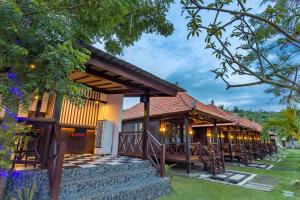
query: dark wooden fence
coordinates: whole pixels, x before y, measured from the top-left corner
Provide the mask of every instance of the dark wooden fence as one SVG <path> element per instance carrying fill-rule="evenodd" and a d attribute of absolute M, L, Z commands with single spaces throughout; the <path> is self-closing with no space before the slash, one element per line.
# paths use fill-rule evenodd
<path fill-rule="evenodd" d="M 147 156 L 144 158 L 143 155 L 143 140 L 144 140 L 143 136 L 143 132 L 120 132 L 119 135 L 119 146 L 118 151 L 119 155 L 130 156 L 128 157 L 133 157 L 148 159 L 153 166 L 157 170 L 160 175 L 161 176 L 165 176 L 165 145 L 160 143 L 150 132 L 147 132 L 146 151 L 145 155 Z"/>
<path fill-rule="evenodd" d="M 52 200 L 57 200 L 59 194 L 61 178 L 64 157 L 65 147 L 65 143 L 60 140 L 59 125 L 53 119 L 37 118 L 28 118 L 24 119 L 19 119 L 18 122 L 23 123 L 27 126 L 31 127 L 31 131 L 27 132 L 26 134 L 20 133 L 16 133 L 16 146 L 13 159 L 13 169 L 16 164 L 33 165 L 35 166 L 40 165 L 43 169 L 48 169 L 50 194 Z"/>

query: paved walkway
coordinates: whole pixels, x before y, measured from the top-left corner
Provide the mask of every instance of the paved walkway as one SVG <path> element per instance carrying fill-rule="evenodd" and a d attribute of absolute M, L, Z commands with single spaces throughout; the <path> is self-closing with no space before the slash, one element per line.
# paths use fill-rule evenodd
<path fill-rule="evenodd" d="M 272 177 L 260 175 L 258 175 L 255 177 L 250 181 L 243 185 L 243 187 L 247 188 L 254 189 L 262 191 L 270 192 L 271 191 L 278 185 L 279 181 L 276 179 Z"/>

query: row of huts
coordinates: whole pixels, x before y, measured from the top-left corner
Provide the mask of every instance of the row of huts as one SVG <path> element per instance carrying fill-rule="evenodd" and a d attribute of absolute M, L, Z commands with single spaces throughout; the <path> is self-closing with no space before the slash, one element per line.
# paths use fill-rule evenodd
<path fill-rule="evenodd" d="M 21 166 L 20 170 L 25 170 L 28 165 L 48 170 L 49 188 L 51 199 L 58 199 L 61 178 L 64 165 L 64 156 L 95 154 L 101 155 L 108 154 L 113 156 L 122 155 L 137 157 L 149 160 L 161 176 L 165 176 L 165 162 L 179 163 L 186 165 L 187 172 L 191 172 L 191 164 L 201 162 L 206 170 L 214 174 L 225 170 L 224 159 L 235 160 L 248 164 L 254 159 L 261 158 L 276 151 L 275 147 L 268 141 L 263 141 L 261 137 L 261 126 L 255 122 L 239 117 L 232 113 L 223 111 L 213 104 L 206 105 L 190 96 L 181 88 L 135 66 L 102 51 L 92 46 L 81 44 L 91 52 L 91 58 L 87 61 L 85 72 L 74 71 L 69 77 L 75 82 L 87 86 L 90 90 L 81 92 L 85 100 L 85 104 L 79 107 L 74 105 L 67 97 L 60 97 L 48 92 L 33 97 L 32 103 L 26 113 L 20 105 L 16 120 L 32 130 L 25 135 L 17 132 L 15 135 L 17 143 L 12 157 L 13 169 Z M 140 97 L 141 102 L 122 113 L 123 101 L 124 97 Z M 5 115 L 5 110 L 0 110 L 0 122 Z"/>
<path fill-rule="evenodd" d="M 175 97 L 151 97 L 149 108 L 149 131 L 162 143 L 166 145 L 166 162 L 185 164 L 187 168 L 187 173 L 191 172 L 191 165 L 198 162 L 202 163 L 205 169 L 214 174 L 225 171 L 225 167 L 224 163 L 225 159 L 232 161 L 235 160 L 247 165 L 254 159 L 261 159 L 267 155 L 269 155 L 276 151 L 276 146 L 270 141 L 263 141 L 260 134 L 262 130 L 261 125 L 253 121 L 240 117 L 233 113 L 225 111 L 215 105 L 213 101 L 208 105 L 206 105 L 182 91 L 177 93 Z M 144 104 L 140 103 L 124 111 L 123 118 L 122 131 L 129 135 L 137 134 L 142 131 L 144 120 Z"/>

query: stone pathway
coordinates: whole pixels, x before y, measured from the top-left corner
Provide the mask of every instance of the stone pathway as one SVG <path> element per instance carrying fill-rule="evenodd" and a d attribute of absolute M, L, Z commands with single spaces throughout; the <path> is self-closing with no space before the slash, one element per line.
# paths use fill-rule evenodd
<path fill-rule="evenodd" d="M 254 178 L 257 175 L 253 174 L 235 171 L 229 171 L 229 170 L 222 173 L 218 174 L 214 176 L 213 175 L 206 173 L 202 173 L 200 176 L 196 176 L 200 179 L 208 180 L 210 181 L 217 182 L 225 184 L 235 185 L 240 186 L 244 185 L 244 184 Z"/>
<path fill-rule="evenodd" d="M 272 177 L 260 175 L 258 175 L 250 181 L 243 185 L 243 187 L 252 189 L 256 189 L 257 190 L 269 192 L 273 190 L 278 184 L 278 180 Z"/>
<path fill-rule="evenodd" d="M 236 166 L 244 167 L 248 167 L 262 169 L 266 169 L 268 170 L 273 168 L 275 166 L 273 165 L 264 164 L 256 163 L 252 163 L 248 165 L 246 165 L 238 163 L 227 163 L 225 164 Z"/>
<path fill-rule="evenodd" d="M 294 197 L 295 195 L 295 193 L 293 192 L 284 190 L 283 192 L 283 196 L 288 197 Z"/>

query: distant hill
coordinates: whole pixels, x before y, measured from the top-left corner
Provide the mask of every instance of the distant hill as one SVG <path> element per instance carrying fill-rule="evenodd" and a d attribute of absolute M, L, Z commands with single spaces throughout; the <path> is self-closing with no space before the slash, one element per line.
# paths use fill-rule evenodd
<path fill-rule="evenodd" d="M 270 112 L 261 110 L 257 111 L 245 110 L 237 108 L 239 107 L 234 107 L 234 109 L 228 111 L 233 112 L 239 116 L 242 117 L 248 118 L 250 120 L 257 122 L 261 124 L 265 122 L 268 118 L 273 117 L 279 116 L 279 112 Z"/>

